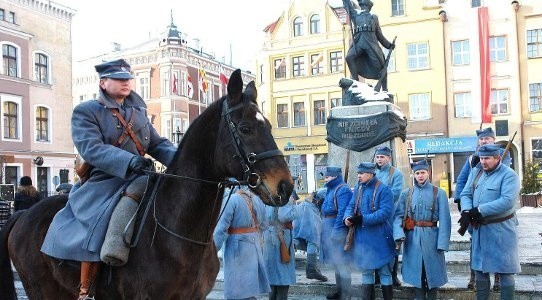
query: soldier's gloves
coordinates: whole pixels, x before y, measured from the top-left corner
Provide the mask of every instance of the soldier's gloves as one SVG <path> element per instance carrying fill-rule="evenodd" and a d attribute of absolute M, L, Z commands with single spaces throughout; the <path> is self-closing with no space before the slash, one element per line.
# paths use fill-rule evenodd
<path fill-rule="evenodd" d="M 469 212 L 469 214 L 472 219 L 472 220 L 477 221 L 481 220 L 483 217 L 481 213 L 479 211 L 478 207 L 474 207 L 476 208 L 472 208 Z"/>
<path fill-rule="evenodd" d="M 459 202 L 457 202 L 458 211 L 461 211 L 461 203 Z"/>
<path fill-rule="evenodd" d="M 128 170 L 136 174 L 140 175 L 144 175 L 145 173 L 144 171 L 149 169 L 152 165 L 152 161 L 151 160 L 141 156 L 134 156 L 130 161 L 129 163 Z"/>
<path fill-rule="evenodd" d="M 463 211 L 461 214 L 461 216 L 458 222 L 459 223 L 461 228 L 467 228 L 469 225 L 471 221 L 471 217 L 469 211 Z"/>
<path fill-rule="evenodd" d="M 363 216 L 361 215 L 356 215 L 347 219 L 352 223 L 354 224 L 352 225 L 360 225 L 362 224 Z"/>

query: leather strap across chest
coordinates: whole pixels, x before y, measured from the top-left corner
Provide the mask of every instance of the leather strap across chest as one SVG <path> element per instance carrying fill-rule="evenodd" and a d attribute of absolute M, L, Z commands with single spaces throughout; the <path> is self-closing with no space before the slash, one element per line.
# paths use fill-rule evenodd
<path fill-rule="evenodd" d="M 117 117 L 120 122 L 124 128 L 122 135 L 118 138 L 116 146 L 120 146 L 127 136 L 130 136 L 134 143 L 140 155 L 143 156 L 145 155 L 145 151 L 144 151 L 142 146 L 132 129 L 136 114 L 134 109 L 132 107 L 132 112 L 130 120 L 127 124 L 126 120 L 122 116 L 118 109 L 114 108 L 107 108 L 112 112 L 113 116 Z"/>

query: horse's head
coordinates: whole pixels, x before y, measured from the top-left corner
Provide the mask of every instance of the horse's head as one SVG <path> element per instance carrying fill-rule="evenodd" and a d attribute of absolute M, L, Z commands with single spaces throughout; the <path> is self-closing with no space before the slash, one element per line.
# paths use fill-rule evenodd
<path fill-rule="evenodd" d="M 281 206 L 287 203 L 293 188 L 293 182 L 282 152 L 278 149 L 271 133 L 271 126 L 269 122 L 261 113 L 256 102 L 257 92 L 253 81 L 249 83 L 243 93 L 243 83 L 240 70 L 236 70 L 231 76 L 227 88 L 227 96 L 223 99 L 221 112 L 223 121 L 219 139 L 224 147 L 217 147 L 215 155 L 218 161 L 225 161 L 223 172 L 241 180 L 247 180 L 250 187 L 266 204 L 274 206 Z"/>

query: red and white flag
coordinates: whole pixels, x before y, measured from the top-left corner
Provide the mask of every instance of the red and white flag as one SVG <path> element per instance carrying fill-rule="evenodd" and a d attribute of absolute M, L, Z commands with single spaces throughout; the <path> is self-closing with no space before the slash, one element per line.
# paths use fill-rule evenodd
<path fill-rule="evenodd" d="M 491 90 L 490 81 L 490 66 L 489 27 L 488 7 L 479 7 L 478 12 L 479 45 L 480 61 L 481 94 L 481 121 L 484 123 L 491 123 L 492 121 L 491 105 L 490 100 Z"/>
<path fill-rule="evenodd" d="M 224 72 L 224 70 L 221 66 L 220 71 L 219 79 L 222 84 L 223 85 L 227 85 L 229 81 L 229 80 L 228 76 L 227 78 Z"/>
<path fill-rule="evenodd" d="M 188 98 L 192 98 L 194 93 L 194 91 L 192 81 L 190 74 L 187 74 L 187 94 Z"/>
<path fill-rule="evenodd" d="M 173 73 L 173 79 L 172 92 L 173 94 L 177 94 L 178 90 L 177 89 L 177 78 L 175 73 Z"/>

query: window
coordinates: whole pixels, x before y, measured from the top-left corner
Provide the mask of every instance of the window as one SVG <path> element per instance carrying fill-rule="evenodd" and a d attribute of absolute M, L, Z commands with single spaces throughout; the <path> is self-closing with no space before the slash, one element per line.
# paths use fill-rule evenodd
<path fill-rule="evenodd" d="M 286 63 L 285 58 L 281 58 L 283 59 L 275 59 L 274 63 L 275 75 L 275 79 L 287 78 L 286 77 Z"/>
<path fill-rule="evenodd" d="M 469 40 L 463 40 L 459 41 L 452 41 L 452 59 L 453 65 L 469 65 L 470 63 L 470 49 Z"/>
<path fill-rule="evenodd" d="M 17 58 L 17 48 L 11 45 L 5 44 L 2 45 L 3 59 L 3 74 L 9 76 L 14 77 L 18 77 Z"/>
<path fill-rule="evenodd" d="M 537 112 L 542 111 L 542 83 L 535 83 L 533 84 L 529 84 L 529 111 L 532 112 Z"/>
<path fill-rule="evenodd" d="M 531 58 L 538 57 L 542 56 L 542 29 L 537 29 L 533 30 L 527 30 L 527 54 L 528 58 Z"/>
<path fill-rule="evenodd" d="M 3 104 L 3 124 L 4 128 L 3 133 L 3 137 L 6 139 L 19 139 L 19 119 L 18 121 L 19 111 L 18 113 L 19 106 L 16 102 L 6 101 Z"/>
<path fill-rule="evenodd" d="M 139 95 L 144 99 L 150 99 L 150 77 L 148 72 L 141 72 L 143 73 L 138 73 L 137 72 L 135 82 L 136 80 L 136 90 Z"/>
<path fill-rule="evenodd" d="M 301 17 L 296 17 L 293 22 L 293 31 L 294 37 L 301 36 L 303 35 L 303 22 Z"/>
<path fill-rule="evenodd" d="M 5 13 L 4 9 L 0 9 L 0 19 L 2 22 L 5 18 Z"/>
<path fill-rule="evenodd" d="M 531 139 L 532 153 L 532 161 L 536 163 L 542 164 L 542 139 L 533 139 L 532 141 Z"/>
<path fill-rule="evenodd" d="M 408 44 L 407 49 L 408 47 L 408 69 L 411 70 L 427 69 L 429 67 L 428 58 L 428 43 L 420 43 Z"/>
<path fill-rule="evenodd" d="M 35 114 L 36 115 L 35 126 L 36 133 L 35 137 L 35 141 L 49 141 L 49 127 L 48 129 L 49 123 L 49 109 L 45 107 L 38 106 L 36 109 Z"/>
<path fill-rule="evenodd" d="M 36 53 L 35 56 L 35 79 L 37 82 L 46 84 L 49 83 L 48 74 L 48 58 L 45 54 L 41 53 Z"/>
<path fill-rule="evenodd" d="M 342 72 L 343 70 L 343 59 L 342 52 L 340 51 L 332 51 L 334 52 L 330 52 L 330 72 L 333 73 Z"/>
<path fill-rule="evenodd" d="M 37 177 L 36 188 L 39 191 L 43 198 L 48 196 L 48 191 L 49 173 L 49 168 L 47 167 L 37 167 L 36 170 L 37 175 L 35 176 Z"/>
<path fill-rule="evenodd" d="M 304 61 L 304 57 L 303 56 L 299 56 L 297 57 L 293 57 L 292 60 L 292 73 L 293 77 L 297 77 L 305 75 Z"/>
<path fill-rule="evenodd" d="M 491 113 L 494 115 L 504 114 L 508 114 L 509 113 L 508 106 L 508 90 L 506 89 L 501 89 L 497 90 L 492 90 L 491 93 L 491 97 L 490 101 L 491 107 Z"/>
<path fill-rule="evenodd" d="M 312 34 L 316 34 L 320 33 L 320 18 L 318 14 L 311 16 L 310 21 L 310 33 Z"/>
<path fill-rule="evenodd" d="M 389 60 L 387 68 L 387 72 L 394 72 L 396 71 L 395 60 L 395 52 L 392 52 Z M 391 51 L 385 48 L 382 48 L 384 55 L 387 59 L 387 57 L 389 53 Z"/>
<path fill-rule="evenodd" d="M 404 14 L 404 0 L 392 0 L 392 16 L 403 16 Z"/>
<path fill-rule="evenodd" d="M 314 125 L 324 125 L 326 122 L 326 113 L 325 100 L 317 100 L 315 101 L 314 102 Z"/>
<path fill-rule="evenodd" d="M 305 115 L 304 102 L 296 102 L 293 104 L 294 112 L 294 126 L 298 127 L 299 126 L 304 126 L 306 125 L 305 120 Z"/>
<path fill-rule="evenodd" d="M 480 7 L 481 5 L 481 0 L 471 0 L 471 7 Z"/>
<path fill-rule="evenodd" d="M 426 120 L 430 119 L 430 98 L 429 93 L 424 93 L 422 94 L 413 94 L 409 95 L 409 111 L 411 120 Z"/>
<path fill-rule="evenodd" d="M 165 70 L 167 71 L 162 71 L 161 82 L 162 80 L 161 96 L 166 96 L 170 95 L 170 74 L 169 70 Z"/>
<path fill-rule="evenodd" d="M 468 93 L 458 93 L 454 94 L 455 116 L 455 118 L 468 118 L 472 116 L 471 107 L 471 93 L 466 92 Z"/>
<path fill-rule="evenodd" d="M 15 14 L 14 12 L 10 12 L 6 14 L 5 19 L 7 22 L 11 23 L 15 23 Z"/>
<path fill-rule="evenodd" d="M 490 37 L 489 43 L 490 47 L 490 61 L 494 62 L 498 62 L 505 61 L 507 57 L 506 56 L 506 37 L 504 36 L 498 36 L 494 37 Z"/>
<path fill-rule="evenodd" d="M 289 127 L 288 116 L 288 105 L 286 104 L 277 104 L 277 126 L 280 128 L 285 128 Z"/>
<path fill-rule="evenodd" d="M 330 100 L 331 104 L 331 108 L 338 107 L 342 105 L 342 98 L 331 98 Z"/>
<path fill-rule="evenodd" d="M 315 75 L 322 74 L 323 72 L 323 65 L 321 62 L 323 59 L 323 55 L 321 54 L 311 54 L 310 58 L 311 64 L 311 75 Z"/>

